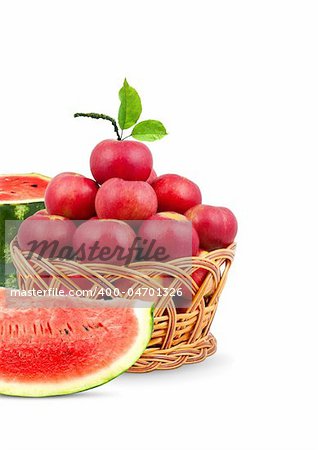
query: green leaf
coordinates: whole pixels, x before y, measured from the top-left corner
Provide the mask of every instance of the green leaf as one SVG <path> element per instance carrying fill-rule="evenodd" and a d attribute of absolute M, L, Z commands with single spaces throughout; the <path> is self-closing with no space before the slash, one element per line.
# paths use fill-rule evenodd
<path fill-rule="evenodd" d="M 141 114 L 142 110 L 141 100 L 136 90 L 129 85 L 126 78 L 122 87 L 119 92 L 119 98 L 121 102 L 118 114 L 118 119 L 119 125 L 122 130 L 127 129 L 133 126 L 138 120 Z"/>
<path fill-rule="evenodd" d="M 160 121 L 154 120 L 147 120 L 139 123 L 133 128 L 132 132 L 132 136 L 136 139 L 140 141 L 149 141 L 149 142 L 161 139 L 168 134 L 164 126 Z"/>

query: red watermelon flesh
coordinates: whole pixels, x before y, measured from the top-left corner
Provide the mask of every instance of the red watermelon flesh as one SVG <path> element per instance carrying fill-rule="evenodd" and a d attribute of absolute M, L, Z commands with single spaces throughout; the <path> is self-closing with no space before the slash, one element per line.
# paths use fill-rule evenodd
<path fill-rule="evenodd" d="M 148 343 L 152 330 L 152 309 L 150 305 L 142 307 L 124 300 L 114 300 L 110 301 L 77 299 L 69 297 L 58 298 L 50 297 L 27 297 L 20 298 L 10 297 L 9 292 L 1 289 L 0 296 L 0 392 L 8 395 L 39 396 L 59 395 L 76 392 L 94 387 L 110 380 L 129 368 L 141 355 Z"/>
<path fill-rule="evenodd" d="M 22 203 L 26 200 L 43 201 L 45 191 L 50 178 L 45 176 L 33 173 L 28 174 L 4 175 L 0 175 L 0 203 L 15 203 L 13 202 Z"/>

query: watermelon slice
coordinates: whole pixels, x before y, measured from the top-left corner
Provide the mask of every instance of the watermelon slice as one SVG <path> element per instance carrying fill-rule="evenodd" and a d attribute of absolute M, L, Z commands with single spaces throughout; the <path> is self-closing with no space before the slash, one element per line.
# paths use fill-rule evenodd
<path fill-rule="evenodd" d="M 10 263 L 10 254 L 8 248 L 5 243 L 5 228 L 6 220 L 23 220 L 37 211 L 44 208 L 44 193 L 51 178 L 35 173 L 27 174 L 0 175 L 0 286 L 15 286 L 16 282 L 14 272 L 9 277 L 8 272 L 6 277 L 5 263 Z M 16 227 L 12 227 L 12 237 L 7 229 L 7 236 L 8 240 L 12 239 L 16 231 Z"/>
<path fill-rule="evenodd" d="M 22 297 L 10 296 L 10 290 L 0 288 L 0 393 L 15 396 L 38 397 L 69 394 L 89 389 L 105 383 L 116 377 L 133 365 L 145 349 L 151 337 L 153 325 L 153 309 L 151 303 L 139 302 L 130 302 L 126 300 L 114 300 L 108 301 L 66 297 Z"/>

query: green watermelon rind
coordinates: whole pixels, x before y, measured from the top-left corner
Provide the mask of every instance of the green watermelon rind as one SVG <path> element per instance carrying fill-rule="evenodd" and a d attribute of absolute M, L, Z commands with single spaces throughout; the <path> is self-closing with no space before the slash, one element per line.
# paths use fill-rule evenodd
<path fill-rule="evenodd" d="M 20 200 L 0 201 L 0 286 L 13 287 L 17 287 L 16 279 L 13 273 L 6 274 L 5 264 L 10 263 L 5 256 L 8 255 L 8 243 L 5 243 L 5 232 L 6 220 L 23 220 L 32 215 L 36 212 L 44 208 L 45 208 L 44 201 L 44 197 L 30 199 L 24 198 Z M 51 178 L 37 173 L 25 173 L 23 174 L 2 174 L 0 177 L 8 177 L 12 176 L 23 177 L 35 177 L 49 182 Z"/>
<path fill-rule="evenodd" d="M 134 343 L 127 352 L 109 366 L 102 369 L 97 372 L 86 377 L 83 377 L 65 382 L 53 383 L 31 383 L 9 382 L 0 381 L 0 394 L 9 396 L 22 397 L 44 397 L 68 395 L 89 390 L 102 385 L 116 378 L 120 375 L 128 370 L 140 357 L 147 347 L 152 335 L 154 320 L 153 316 L 154 306 L 149 307 L 145 307 L 145 302 L 140 302 L 143 306 L 137 306 L 134 308 L 137 318 L 139 326 L 139 332 Z M 138 305 L 138 300 L 135 305 Z"/>

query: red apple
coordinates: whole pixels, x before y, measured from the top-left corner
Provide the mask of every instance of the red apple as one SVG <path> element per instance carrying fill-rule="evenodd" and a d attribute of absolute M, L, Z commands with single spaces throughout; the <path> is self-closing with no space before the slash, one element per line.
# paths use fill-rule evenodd
<path fill-rule="evenodd" d="M 158 211 L 174 211 L 182 214 L 190 208 L 201 203 L 202 199 L 200 190 L 198 186 L 187 178 L 173 174 L 168 174 L 157 177 L 151 184 L 157 195 L 158 201 Z"/>
<path fill-rule="evenodd" d="M 114 178 L 105 182 L 101 187 L 96 197 L 95 207 L 98 217 L 102 219 L 138 220 L 147 219 L 157 211 L 157 198 L 155 193 L 151 186 L 146 182 L 140 181 L 126 181 L 118 178 Z"/>
<path fill-rule="evenodd" d="M 152 216 L 149 220 L 144 221 L 141 226 L 138 235 L 142 240 L 141 244 L 143 249 L 143 258 L 164 262 L 177 258 L 188 257 L 197 254 L 199 246 L 199 239 L 197 234 L 190 221 L 180 214 L 172 212 L 162 212 Z M 151 257 L 145 255 L 151 248 Z"/>
<path fill-rule="evenodd" d="M 93 263 L 99 263 L 103 262 L 107 264 L 124 265 L 130 263 L 133 255 L 129 252 L 133 246 L 136 236 L 133 230 L 124 222 L 117 220 L 89 220 L 78 227 L 74 235 L 73 242 L 74 250 L 76 254 L 76 258 L 81 261 Z"/>
<path fill-rule="evenodd" d="M 157 177 L 157 175 L 154 169 L 152 169 L 150 174 L 147 180 L 146 180 L 150 185 Z"/>
<path fill-rule="evenodd" d="M 237 231 L 238 226 L 237 221 L 233 213 L 228 208 L 222 207 L 217 207 L 206 205 L 197 205 L 187 211 L 186 216 L 193 224 L 198 233 L 200 240 L 200 247 L 205 250 L 210 251 L 215 249 L 227 247 L 229 245 L 234 241 Z"/>
<path fill-rule="evenodd" d="M 31 216 L 22 222 L 19 228 L 17 237 L 19 246 L 22 250 L 36 253 L 45 258 L 55 258 L 62 257 L 66 258 L 72 256 L 72 238 L 75 232 L 76 228 L 72 221 L 64 217 L 53 215 L 39 215 L 41 214 Z"/>
<path fill-rule="evenodd" d="M 98 191 L 98 186 L 96 182 L 80 174 L 65 172 L 54 177 L 50 182 L 45 193 L 45 202 L 46 208 L 49 214 L 58 215 L 77 220 L 88 219 L 96 214 L 95 209 L 95 198 Z"/>
<path fill-rule="evenodd" d="M 110 140 L 104 140 L 95 147 L 91 155 L 90 162 L 91 171 L 96 181 L 100 184 L 102 184 L 109 179 L 114 178 L 119 178 L 131 181 L 146 181 L 150 175 L 153 163 L 152 155 L 148 147 L 144 144 L 140 142 L 126 140 L 122 141 Z"/>
<path fill-rule="evenodd" d="M 133 230 L 137 235 L 140 226 L 142 222 L 143 221 L 135 220 L 128 220 L 124 222 L 127 223 Z M 93 217 L 88 220 L 101 220 L 97 217 L 99 216 L 93 216 Z"/>

